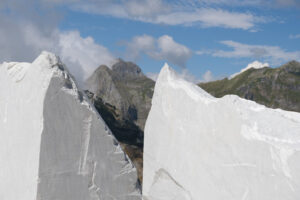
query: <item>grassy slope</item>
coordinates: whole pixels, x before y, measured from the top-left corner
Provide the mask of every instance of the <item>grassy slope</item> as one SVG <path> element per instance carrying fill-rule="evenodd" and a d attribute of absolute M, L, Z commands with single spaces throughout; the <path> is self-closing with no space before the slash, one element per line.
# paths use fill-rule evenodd
<path fill-rule="evenodd" d="M 300 112 L 300 63 L 293 61 L 275 69 L 271 68 L 255 69 L 250 69 L 242 73 L 230 80 L 226 78 L 222 80 L 215 81 L 206 83 L 200 83 L 199 86 L 211 94 L 216 97 L 221 97 L 228 94 L 234 94 L 244 98 L 252 100 L 271 108 L 280 108 L 286 110 L 295 111 Z"/>

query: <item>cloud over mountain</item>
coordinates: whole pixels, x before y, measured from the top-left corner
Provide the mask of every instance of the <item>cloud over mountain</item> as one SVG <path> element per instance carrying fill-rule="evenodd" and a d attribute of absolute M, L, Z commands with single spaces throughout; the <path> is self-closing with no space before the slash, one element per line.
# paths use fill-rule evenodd
<path fill-rule="evenodd" d="M 253 58 L 257 59 L 259 58 L 269 62 L 276 65 L 291 60 L 300 60 L 300 51 L 287 51 L 283 49 L 278 46 L 262 45 L 253 45 L 245 44 L 237 42 L 231 40 L 227 40 L 225 41 L 221 41 L 220 43 L 225 45 L 233 49 L 228 51 L 222 50 L 218 50 L 212 53 L 212 55 L 216 57 L 233 58 Z"/>
<path fill-rule="evenodd" d="M 147 35 L 143 35 L 139 36 L 136 36 L 130 41 L 126 43 L 127 49 L 127 58 L 134 60 L 138 59 L 141 54 L 143 53 L 149 56 L 154 59 L 159 60 L 164 60 L 172 63 L 180 67 L 185 67 L 187 60 L 192 56 L 192 51 L 187 47 L 175 41 L 172 37 L 168 35 L 164 35 L 158 38 L 157 39 L 151 36 Z"/>

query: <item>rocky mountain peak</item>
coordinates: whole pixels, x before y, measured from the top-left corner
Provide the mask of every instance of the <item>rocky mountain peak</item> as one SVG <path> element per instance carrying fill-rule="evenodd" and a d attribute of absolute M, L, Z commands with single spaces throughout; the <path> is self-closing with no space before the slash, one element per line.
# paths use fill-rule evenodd
<path fill-rule="evenodd" d="M 117 59 L 119 60 L 112 66 L 112 71 L 117 73 L 120 77 L 125 78 L 134 78 L 138 77 L 143 76 L 143 74 L 141 68 L 134 63 L 130 62 L 126 62 L 121 59 Z"/>
<path fill-rule="evenodd" d="M 281 67 L 283 69 L 287 72 L 292 73 L 300 73 L 300 63 L 294 60 L 292 61 L 291 61 Z"/>
<path fill-rule="evenodd" d="M 129 156 L 138 170 L 139 178 L 140 182 L 142 182 L 142 178 L 143 164 L 142 160 L 143 154 L 143 132 L 145 124 L 151 105 L 151 101 L 153 93 L 154 81 L 145 76 L 139 66 L 131 62 L 128 62 L 118 59 L 116 63 L 110 68 L 102 64 L 91 76 L 87 81 L 87 93 L 94 103 L 95 107 L 101 115 L 119 141 L 123 144 L 123 148 Z"/>
<path fill-rule="evenodd" d="M 100 72 L 102 71 L 109 71 L 110 70 L 108 66 L 106 65 L 101 65 L 95 70 L 94 74 L 102 73 Z"/>

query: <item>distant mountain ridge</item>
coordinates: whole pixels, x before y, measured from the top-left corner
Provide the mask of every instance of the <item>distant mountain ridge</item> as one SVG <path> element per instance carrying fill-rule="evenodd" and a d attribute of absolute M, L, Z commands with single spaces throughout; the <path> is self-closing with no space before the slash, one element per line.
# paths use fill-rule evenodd
<path fill-rule="evenodd" d="M 129 156 L 137 168 L 139 173 L 139 178 L 142 182 L 142 169 L 143 143 L 144 127 L 150 109 L 154 86 L 154 81 L 145 76 L 139 66 L 131 62 L 126 62 L 120 59 L 110 68 L 104 65 L 101 65 L 86 82 L 87 88 L 86 92 L 92 101 L 93 101 L 96 108 L 110 128 L 118 140 L 123 144 L 123 148 Z"/>
<path fill-rule="evenodd" d="M 93 93 L 97 96 L 101 98 L 105 103 L 108 103 L 116 107 L 120 118 L 127 120 L 133 121 L 142 131 L 150 108 L 152 94 L 153 96 L 154 81 L 145 76 L 137 65 L 131 62 L 126 62 L 120 59 L 111 68 L 111 69 L 104 65 L 101 65 L 92 75 L 87 81 L 87 87 L 89 91 Z"/>
<path fill-rule="evenodd" d="M 231 79 L 226 78 L 224 79 L 206 83 L 199 83 L 198 85 L 205 90 L 211 94 L 216 97 L 222 97 L 228 94 L 234 94 L 246 99 L 252 100 L 256 102 L 264 105 L 271 108 L 280 108 L 285 110 L 292 111 L 300 112 L 300 63 L 296 61 L 292 61 L 285 64 L 278 68 L 272 68 L 266 67 L 258 69 L 251 68 L 239 74 Z"/>

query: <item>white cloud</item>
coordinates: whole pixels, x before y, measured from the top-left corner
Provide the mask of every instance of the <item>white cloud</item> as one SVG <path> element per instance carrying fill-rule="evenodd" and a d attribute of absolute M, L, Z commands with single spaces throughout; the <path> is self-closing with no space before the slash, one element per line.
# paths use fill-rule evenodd
<path fill-rule="evenodd" d="M 221 41 L 221 43 L 229 47 L 233 48 L 233 50 L 231 51 L 218 50 L 212 53 L 212 55 L 217 57 L 234 58 L 248 58 L 263 59 L 275 65 L 281 64 L 288 61 L 293 60 L 300 60 L 300 51 L 292 51 L 292 52 L 284 50 L 277 46 L 259 45 L 254 45 L 244 44 L 228 40 L 230 41 Z"/>
<path fill-rule="evenodd" d="M 11 18 L 4 16 L 0 16 L 0 26 L 5 28 L 0 28 L 0 62 L 7 61 L 32 61 L 44 48 L 48 49 L 53 46 L 50 41 L 53 36 L 53 31 L 48 31 L 30 22 L 18 21 L 12 20 Z"/>
<path fill-rule="evenodd" d="M 101 45 L 96 43 L 95 42 L 92 37 L 81 38 L 79 31 L 70 31 L 68 32 L 63 32 L 59 34 L 59 48 L 58 52 L 62 59 L 71 69 L 77 78 L 81 77 L 80 78 L 81 81 L 87 79 L 100 64 L 111 65 L 115 60 L 114 56 L 108 51 L 108 49 Z M 77 69 L 71 66 L 79 64 L 81 69 Z M 80 75 L 77 73 L 81 71 Z"/>
<path fill-rule="evenodd" d="M 172 37 L 167 35 L 165 35 L 160 37 L 157 41 L 159 52 L 153 52 L 152 57 L 156 59 L 165 60 L 169 61 L 174 64 L 181 67 L 185 67 L 186 61 L 191 57 L 192 53 L 190 49 L 185 46 L 174 41 Z"/>
<path fill-rule="evenodd" d="M 57 23 L 57 17 L 54 16 L 60 16 L 56 11 L 51 8 L 46 6 L 37 8 L 38 6 L 38 2 L 34 0 L 2 0 L 0 4 L 0 62 L 5 61 L 32 61 L 36 56 L 43 49 L 40 49 L 41 46 L 48 47 L 52 44 L 48 41 L 53 37 L 53 33 L 56 27 Z"/>
<path fill-rule="evenodd" d="M 189 69 L 183 68 L 185 69 L 181 69 L 181 70 L 178 74 L 178 76 L 182 78 L 183 79 L 187 80 L 188 81 L 196 84 L 200 82 L 200 78 L 199 80 L 195 75 L 190 73 L 188 70 Z"/>
<path fill-rule="evenodd" d="M 145 35 L 137 36 L 132 39 L 127 45 L 127 53 L 126 53 L 128 58 L 134 60 L 136 59 L 143 53 L 157 60 L 164 60 L 176 65 L 180 67 L 185 67 L 187 60 L 191 57 L 192 53 L 190 49 L 185 46 L 174 41 L 172 37 L 167 35 L 164 35 L 156 39 L 151 36 Z"/>
<path fill-rule="evenodd" d="M 244 72 L 252 68 L 255 69 L 260 69 L 265 67 L 269 67 L 269 64 L 267 63 L 262 63 L 258 61 L 253 61 L 255 62 L 250 63 L 244 68 L 240 70 L 240 72 L 233 74 L 228 78 L 231 79 Z"/>
<path fill-rule="evenodd" d="M 194 52 L 196 55 L 201 55 L 199 56 L 207 54 L 212 54 L 213 51 L 209 49 L 201 49 L 203 50 L 198 50 Z"/>
<path fill-rule="evenodd" d="M 135 20 L 144 21 L 151 18 L 155 15 L 169 11 L 169 5 L 164 3 L 162 0 L 130 0 L 122 1 L 100 0 L 96 1 L 92 0 L 78 0 L 73 2 L 69 1 L 68 4 L 70 8 L 74 10 L 93 14 L 108 15 L 115 17 L 131 19 Z M 64 4 L 67 4 L 63 1 L 57 0 Z M 51 0 L 44 0 L 50 3 L 51 3 Z"/>
<path fill-rule="evenodd" d="M 253 6 L 261 4 L 263 0 L 199 0 L 196 2 L 201 2 L 205 4 L 211 5 L 212 4 L 216 5 L 220 5 L 237 6 L 251 6 L 251 5 Z"/>
<path fill-rule="evenodd" d="M 237 29 L 241 29 L 248 30 L 254 27 L 256 22 L 263 22 L 262 18 L 254 16 L 253 14 L 247 13 L 231 12 L 224 10 L 220 9 L 208 8 L 204 8 L 191 12 L 175 12 L 167 14 L 159 15 L 156 19 L 151 22 L 156 23 L 160 23 L 172 25 L 188 25 L 199 24 L 204 27 L 219 27 Z"/>
<path fill-rule="evenodd" d="M 208 70 L 199 78 L 197 77 L 193 74 L 186 68 L 185 69 L 181 69 L 181 70 L 177 72 L 177 74 L 180 78 L 185 79 L 185 80 L 193 83 L 196 84 L 203 82 L 210 82 L 216 80 L 216 78 L 212 73 L 210 70 Z M 155 81 L 156 81 L 159 75 L 159 73 L 146 72 L 146 76 L 149 78 Z"/>
<path fill-rule="evenodd" d="M 202 77 L 202 81 L 200 82 L 209 82 L 214 80 L 214 77 L 211 71 L 210 72 L 209 70 L 205 72 Z"/>
<path fill-rule="evenodd" d="M 91 37 L 83 38 L 80 35 L 78 31 L 61 32 L 57 29 L 44 30 L 36 24 L 26 21 L 14 21 L 3 16 L 0 20 L 0 26 L 6 29 L 0 29 L 0 62 L 9 61 L 24 61 L 31 62 L 44 50 L 53 52 L 60 56 L 62 60 L 67 66 L 79 83 L 83 83 L 86 78 L 101 64 L 110 64 L 114 59 L 113 55 L 104 47 L 101 45 L 96 43 Z"/>
<path fill-rule="evenodd" d="M 53 5 L 62 4 L 68 5 L 74 3 L 79 3 L 83 1 L 79 0 L 42 0 L 38 1 L 34 0 L 5 0 L 0 2 L 0 30 L 0 62 L 9 61 L 20 61 L 31 62 L 44 50 L 45 50 L 55 53 L 60 56 L 62 60 L 67 66 L 75 77 L 79 83 L 83 83 L 86 78 L 101 64 L 105 64 L 109 65 L 114 59 L 114 56 L 103 46 L 95 42 L 92 37 L 83 38 L 78 31 L 61 31 L 58 29 L 58 25 L 60 14 Z M 110 4 L 111 0 L 106 2 Z"/>
<path fill-rule="evenodd" d="M 165 4 L 162 0 L 130 0 L 125 2 L 125 7 L 130 17 L 131 16 L 139 18 L 146 17 L 151 17 L 154 15 L 159 14 L 165 12 L 169 10 L 169 5 Z"/>
<path fill-rule="evenodd" d="M 133 37 L 132 41 L 131 41 L 126 44 L 127 46 L 126 58 L 133 60 L 137 60 L 142 52 L 146 53 L 150 52 L 154 52 L 156 48 L 156 39 L 151 36 L 147 35 L 140 35 L 142 36 L 137 36 Z"/>
<path fill-rule="evenodd" d="M 158 77 L 159 73 L 156 73 L 148 72 L 147 71 L 146 76 L 154 81 L 156 81 Z"/>
<path fill-rule="evenodd" d="M 201 82 L 208 82 L 216 80 L 216 78 L 215 78 L 210 70 L 208 70 L 200 77 L 202 78 L 197 78 L 195 75 L 191 74 L 189 70 L 185 68 L 186 69 L 182 69 L 177 73 L 179 77 L 193 83 L 197 84 Z M 159 73 L 146 72 L 146 76 L 149 78 L 155 81 L 157 80 Z"/>
<path fill-rule="evenodd" d="M 209 71 L 206 72 L 202 77 L 202 79 L 200 79 L 195 76 L 188 71 L 188 69 L 184 68 L 186 69 L 182 69 L 176 73 L 181 78 L 190 82 L 197 84 L 200 82 L 208 82 L 214 80 L 214 79 L 211 72 Z M 146 76 L 154 81 L 156 81 L 159 75 L 159 73 L 146 72 Z"/>
<path fill-rule="evenodd" d="M 192 5 L 213 6 L 220 6 L 239 7 L 247 7 L 252 6 L 250 7 L 265 8 L 279 8 L 288 7 L 286 8 L 293 7 L 299 7 L 300 5 L 300 1 L 298 0 L 192 0 L 188 2 L 192 2 Z"/>
<path fill-rule="evenodd" d="M 105 15 L 139 21 L 156 24 L 177 25 L 199 25 L 203 27 L 219 27 L 237 29 L 250 30 L 255 29 L 256 24 L 266 22 L 265 17 L 260 17 L 248 12 L 237 12 L 225 10 L 223 7 L 215 8 L 215 6 L 209 6 L 212 4 L 220 5 L 221 4 L 232 5 L 229 3 L 224 3 L 227 1 L 214 1 L 210 3 L 207 1 L 200 2 L 195 0 L 189 1 L 185 1 L 181 0 L 174 2 L 159 0 L 136 0 L 118 1 L 100 0 L 96 1 L 92 0 L 68 0 L 67 3 L 61 0 L 54 1 L 57 3 L 61 2 L 62 4 L 67 5 L 73 10 L 93 14 Z M 247 5 L 254 4 L 247 1 L 241 1 L 233 0 L 231 4 L 242 5 Z M 49 0 L 43 0 L 49 3 L 52 2 Z"/>
<path fill-rule="evenodd" d="M 196 53 L 194 54 L 199 55 L 204 55 L 205 53 L 205 52 L 201 50 L 202 51 L 199 50 L 194 52 Z"/>
<path fill-rule="evenodd" d="M 300 1 L 298 0 L 273 0 L 275 1 L 275 5 L 279 7 L 279 6 L 282 7 L 282 6 L 287 7 L 298 7 L 299 9 L 300 5 Z"/>
<path fill-rule="evenodd" d="M 180 77 L 190 82 L 192 82 L 196 84 L 200 83 L 201 82 L 208 82 L 216 80 L 216 78 L 215 78 L 210 70 L 208 70 L 199 78 L 194 75 L 195 74 L 189 73 L 191 72 L 187 70 L 189 69 L 183 69 L 178 73 L 179 77 Z"/>
<path fill-rule="evenodd" d="M 289 38 L 292 39 L 299 39 L 300 38 L 300 34 L 295 34 L 297 35 L 290 35 Z"/>

